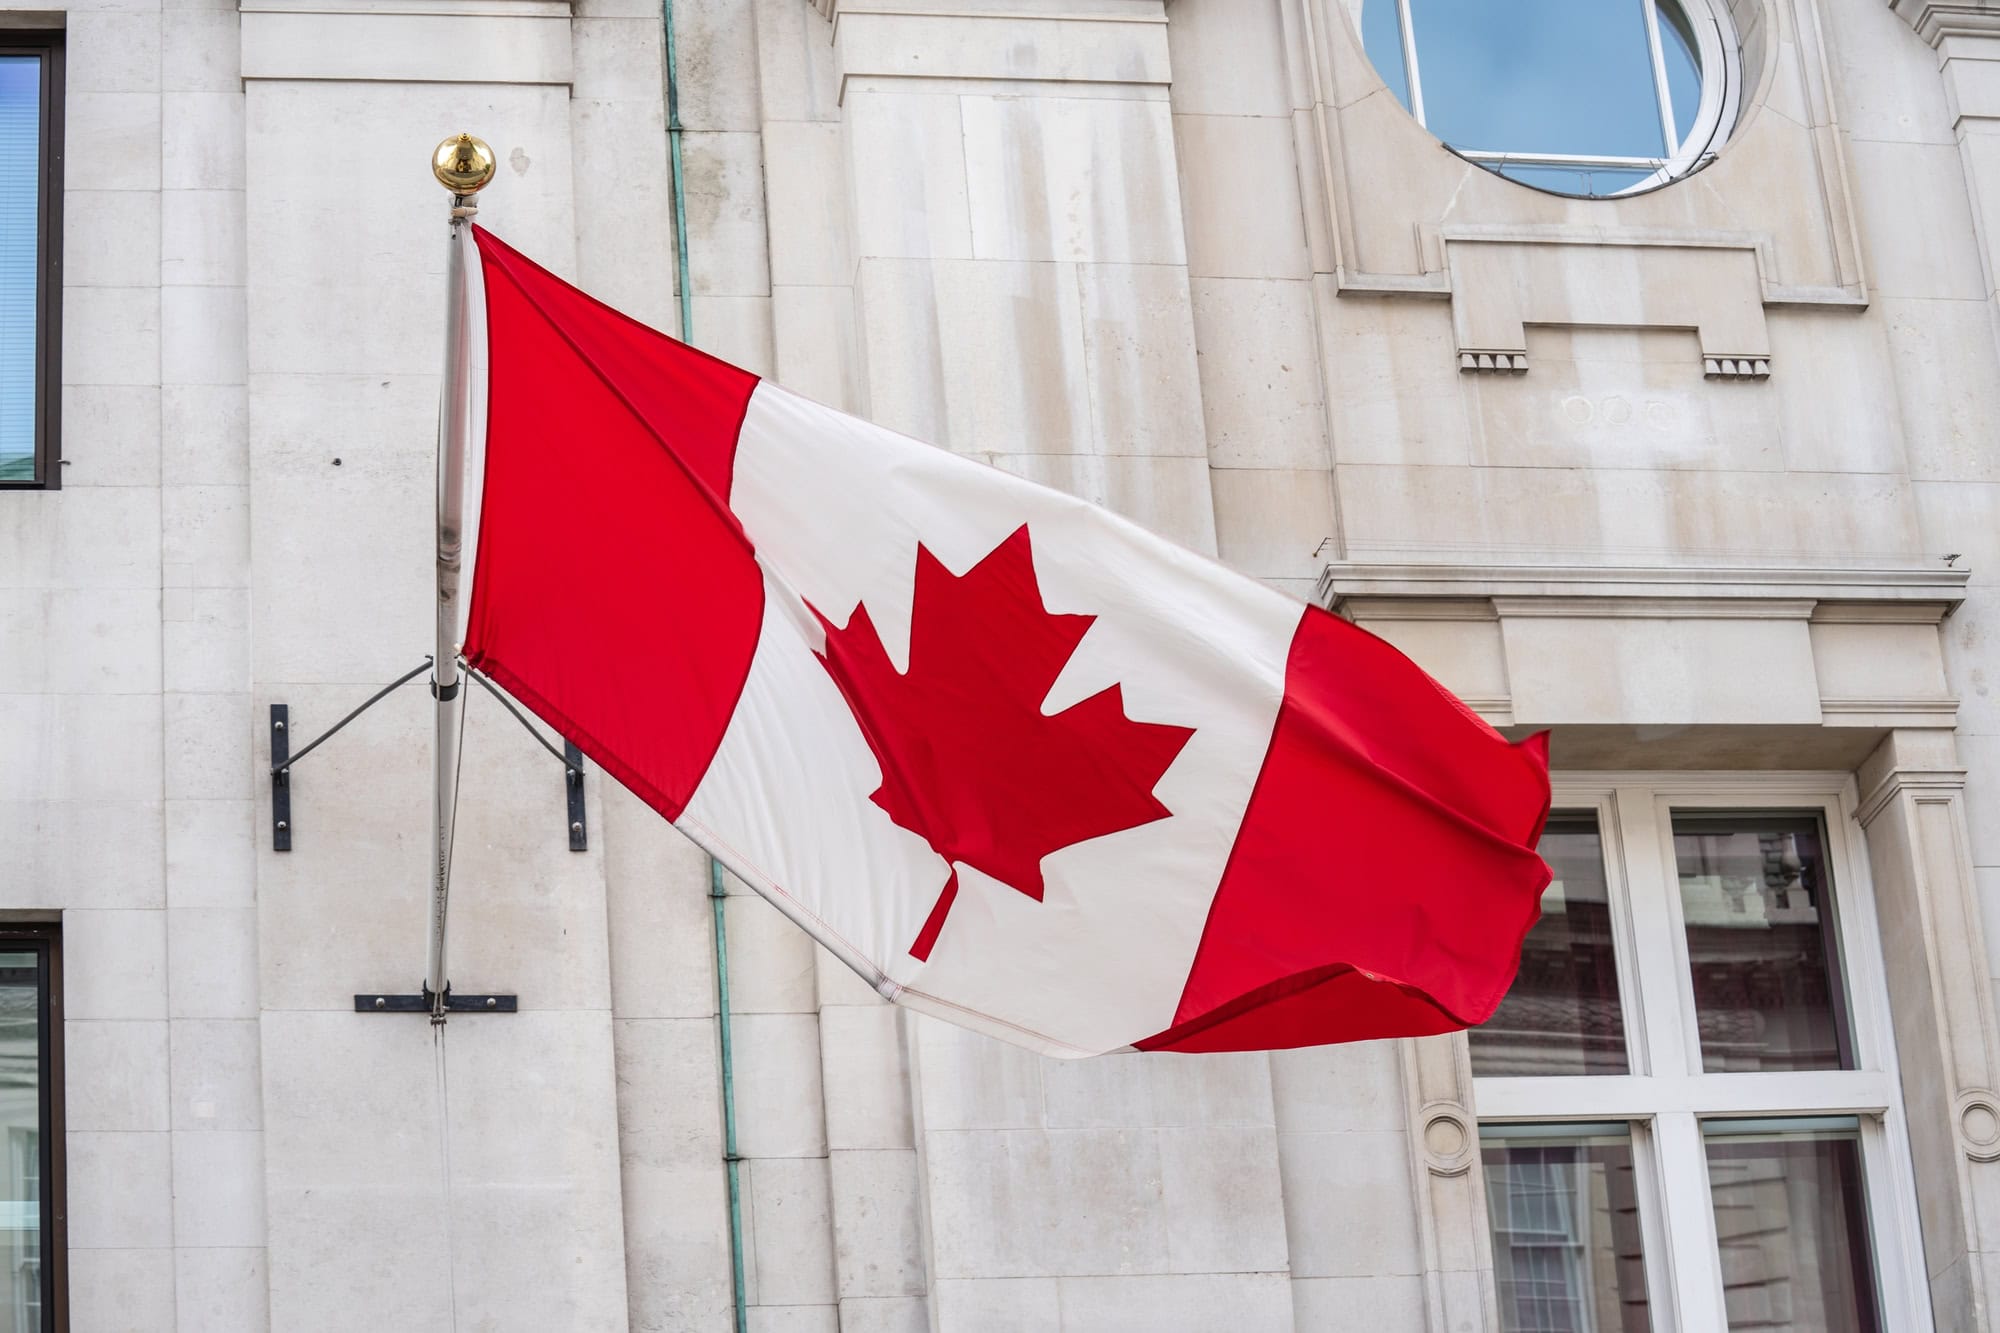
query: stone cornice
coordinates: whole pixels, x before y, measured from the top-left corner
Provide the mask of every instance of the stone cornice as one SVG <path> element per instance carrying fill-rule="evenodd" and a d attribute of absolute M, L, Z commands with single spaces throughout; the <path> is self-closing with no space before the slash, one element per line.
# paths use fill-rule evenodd
<path fill-rule="evenodd" d="M 1989 36 L 2000 35 L 2000 0 L 1890 0 L 1890 8 L 1935 48 L 1947 36 L 1961 35 Z"/>

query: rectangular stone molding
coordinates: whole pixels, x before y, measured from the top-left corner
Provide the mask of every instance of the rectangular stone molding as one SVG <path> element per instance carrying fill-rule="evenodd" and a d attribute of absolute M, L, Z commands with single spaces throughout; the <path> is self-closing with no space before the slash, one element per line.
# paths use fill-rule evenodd
<path fill-rule="evenodd" d="M 1417 1203 L 1424 1272 L 1427 1326 L 1431 1333 L 1483 1333 L 1500 1328 L 1477 1124 L 1472 1104 L 1472 1079 L 1468 1042 L 1461 1033 L 1399 1042 L 1409 1116 L 1412 1184 Z"/>
<path fill-rule="evenodd" d="M 246 0 L 240 5 L 243 78 L 450 83 L 567 84 L 573 80 L 569 0 L 388 0 Z"/>
<path fill-rule="evenodd" d="M 1932 1307 L 1938 1329 L 1987 1328 L 2000 1292 L 2000 1231 L 2000 1059 L 1982 928 L 1971 861 L 1962 769 L 1949 731 L 1900 730 L 1891 732 L 1859 770 L 1859 820 L 1867 834 L 1911 1149 L 1918 1180 L 1929 1183 L 1917 1200 Z"/>

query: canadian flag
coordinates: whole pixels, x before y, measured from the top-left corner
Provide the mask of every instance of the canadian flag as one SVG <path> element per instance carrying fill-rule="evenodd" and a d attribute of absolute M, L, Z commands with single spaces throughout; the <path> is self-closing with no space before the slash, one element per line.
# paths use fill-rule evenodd
<path fill-rule="evenodd" d="M 1550 800 L 1541 738 L 1512 745 L 1387 643 L 1087 503 L 809 402 L 650 329 L 585 296 L 480 229 L 488 342 L 488 436 L 465 656 L 895 1002 L 1051 1054 L 1258 1049 L 1448 1031 L 1485 1020 L 1508 988 L 1550 872 L 1534 851 Z"/>

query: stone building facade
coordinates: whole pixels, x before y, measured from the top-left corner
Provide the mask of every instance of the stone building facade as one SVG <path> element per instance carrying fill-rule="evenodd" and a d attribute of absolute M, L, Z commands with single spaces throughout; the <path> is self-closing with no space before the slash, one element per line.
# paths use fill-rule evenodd
<path fill-rule="evenodd" d="M 698 344 L 814 398 L 1092 500 L 1385 634 L 1511 735 L 1551 728 L 1559 808 L 1594 819 L 1616 945 L 1619 1069 L 1599 1078 L 1483 1072 L 1466 1037 L 1244 1056 L 1051 1062 L 891 1009 L 754 897 L 725 888 L 739 1212 L 732 1223 L 708 865 L 640 802 L 588 772 L 588 851 L 568 849 L 562 774 L 488 696 L 469 699 L 451 937 L 457 988 L 519 994 L 521 1012 L 452 1020 L 353 1012 L 356 992 L 413 990 L 422 972 L 429 702 L 414 685 L 364 715 L 293 774 L 289 852 L 272 847 L 269 705 L 312 736 L 426 652 L 446 202 L 425 167 L 441 135 L 478 132 L 501 159 L 481 221 L 595 294 L 667 330 L 681 319 L 661 6 L 650 0 L 86 0 L 5 14 L 9 27 L 64 35 L 61 487 L 0 492 L 0 910 L 60 929 L 60 1301 L 71 1331 L 731 1330 L 769 1333 L 1230 1329 L 1439 1333 L 1522 1326 L 1519 1256 L 1498 1253 L 1484 1153 L 1524 1126 L 1623 1136 L 1632 1186 L 1622 1316 L 1695 1333 L 1746 1320 L 1746 1282 L 1777 1327 L 1821 1328 L 1807 1277 L 1749 1253 L 1719 1206 L 1730 1127 L 1848 1136 L 1850 1243 L 1882 1329 L 2000 1330 L 2000 920 L 2000 486 L 2000 7 L 1989 0 L 1730 0 L 1735 103 L 1711 161 L 1659 190 L 1580 200 L 1524 187 L 1441 147 L 1367 58 L 1359 3 L 1305 0 L 674 0 L 691 330 Z M 1843 1019 L 1838 1067 L 1723 1073 L 1688 954 L 1701 905 L 1679 855 L 1685 811 L 1810 816 Z M 1780 850 L 1757 911 L 1794 910 L 1801 880 Z"/>

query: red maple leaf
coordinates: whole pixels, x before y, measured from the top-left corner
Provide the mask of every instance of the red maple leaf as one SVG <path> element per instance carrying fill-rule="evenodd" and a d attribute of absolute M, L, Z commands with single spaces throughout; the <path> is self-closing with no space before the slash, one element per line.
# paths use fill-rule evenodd
<path fill-rule="evenodd" d="M 953 867 L 910 953 L 926 961 L 957 895 L 957 865 L 971 866 L 1035 900 L 1044 898 L 1041 858 L 1061 848 L 1171 816 L 1152 790 L 1194 732 L 1189 728 L 1128 719 L 1117 683 L 1055 715 L 1044 715 L 1041 703 L 1096 617 L 1047 611 L 1036 579 L 1028 529 L 1024 524 L 962 576 L 955 576 L 921 544 L 917 553 L 908 670 L 896 671 L 863 604 L 857 605 L 843 630 L 812 608 L 826 632 L 821 661 L 841 691 L 882 771 L 882 783 L 870 798 L 899 826 L 921 837 Z"/>

